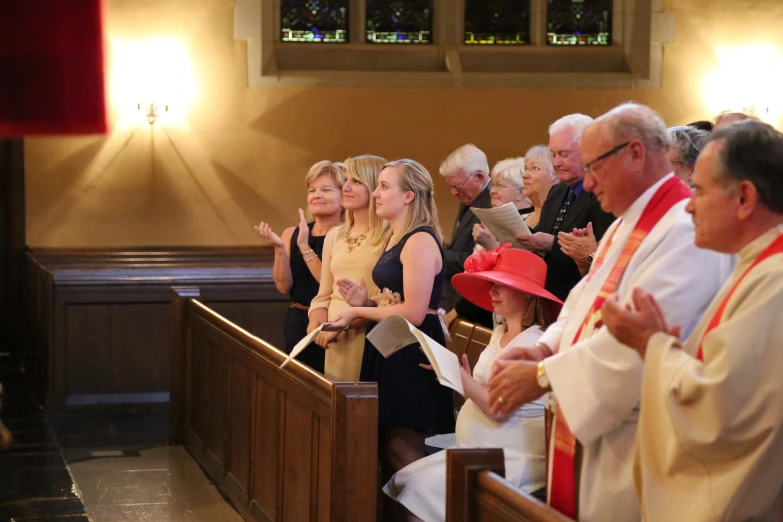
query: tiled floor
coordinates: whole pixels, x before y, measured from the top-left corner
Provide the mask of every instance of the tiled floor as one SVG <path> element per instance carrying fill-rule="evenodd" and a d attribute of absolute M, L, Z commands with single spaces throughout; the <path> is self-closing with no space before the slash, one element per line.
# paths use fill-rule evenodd
<path fill-rule="evenodd" d="M 240 522 L 241 518 L 216 490 L 196 463 L 184 449 L 167 445 L 167 411 L 132 410 L 108 414 L 75 414 L 59 418 L 47 425 L 40 413 L 23 406 L 24 401 L 11 401 L 0 415 L 14 436 L 14 443 L 8 451 L 0 452 L 0 521 L 123 522 Z M 15 376 L 0 371 L 0 379 L 5 385 L 8 398 L 21 388 L 14 385 Z"/>
<path fill-rule="evenodd" d="M 81 415 L 71 415 L 53 422 L 53 430 L 93 522 L 228 522 L 241 521 L 239 515 L 220 495 L 196 463 L 182 447 L 167 446 L 168 411 L 130 410 L 122 413 Z"/>

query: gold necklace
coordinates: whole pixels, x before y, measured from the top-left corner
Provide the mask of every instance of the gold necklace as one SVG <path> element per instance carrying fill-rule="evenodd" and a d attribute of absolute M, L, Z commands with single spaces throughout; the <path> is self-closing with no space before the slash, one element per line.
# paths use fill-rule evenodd
<path fill-rule="evenodd" d="M 350 233 L 346 231 L 345 237 L 345 241 L 348 247 L 348 251 L 349 253 L 353 252 L 356 248 L 358 248 L 367 237 L 365 233 L 360 234 L 356 237 L 351 237 Z"/>

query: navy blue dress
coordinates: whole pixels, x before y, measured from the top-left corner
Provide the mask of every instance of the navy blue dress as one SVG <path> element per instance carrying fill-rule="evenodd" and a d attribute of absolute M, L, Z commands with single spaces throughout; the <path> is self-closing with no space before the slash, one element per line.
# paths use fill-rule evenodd
<path fill-rule="evenodd" d="M 378 383 L 379 403 L 379 425 L 412 428 L 426 435 L 455 432 L 455 418 L 453 406 L 453 391 L 439 383 L 433 371 L 420 368 L 419 364 L 428 362 L 418 344 L 409 345 L 386 359 L 366 340 L 360 377 L 360 381 L 373 381 Z M 393 292 L 398 292 L 404 301 L 403 268 L 400 256 L 406 242 L 415 233 L 428 233 L 440 244 L 436 234 L 430 227 L 420 227 L 407 234 L 393 247 L 382 254 L 372 272 L 373 280 L 380 290 L 387 288 Z M 441 344 L 445 344 L 444 336 L 438 316 L 427 313 L 422 324 L 416 326 L 427 335 Z M 437 309 L 442 292 L 444 274 L 442 270 L 435 278 L 429 305 L 430 309 Z M 368 325 L 369 332 L 375 323 Z"/>
<path fill-rule="evenodd" d="M 297 244 L 299 229 L 296 227 L 291 238 L 289 247 L 290 255 L 290 266 L 293 282 L 289 295 L 292 302 L 309 308 L 312 299 L 318 294 L 320 285 L 312 275 Z M 291 307 L 286 316 L 284 327 L 285 351 L 289 354 L 295 345 L 305 336 L 309 320 L 307 311 Z M 325 350 L 314 343 L 312 343 L 299 354 L 296 359 L 323 374 L 325 362 Z M 308 225 L 310 232 L 308 239 L 309 246 L 321 259 L 326 236 L 312 236 L 313 222 Z"/>

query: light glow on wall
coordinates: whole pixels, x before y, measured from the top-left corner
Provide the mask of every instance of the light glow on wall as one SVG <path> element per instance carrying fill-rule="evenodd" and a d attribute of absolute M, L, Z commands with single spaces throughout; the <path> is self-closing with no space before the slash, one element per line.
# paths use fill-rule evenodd
<path fill-rule="evenodd" d="M 113 108 L 120 112 L 120 124 L 134 124 L 145 120 L 145 107 L 156 103 L 160 109 L 160 118 L 167 123 L 185 123 L 189 108 L 196 98 L 196 82 L 188 47 L 181 41 L 171 38 L 155 38 L 142 40 L 114 40 L 110 41 L 111 55 L 110 98 Z"/>
<path fill-rule="evenodd" d="M 753 43 L 716 49 L 719 65 L 705 75 L 702 86 L 703 100 L 711 117 L 727 110 L 745 112 L 773 125 L 778 126 L 783 115 L 783 105 L 780 90 L 783 83 L 783 54 L 777 46 L 767 43 Z"/>

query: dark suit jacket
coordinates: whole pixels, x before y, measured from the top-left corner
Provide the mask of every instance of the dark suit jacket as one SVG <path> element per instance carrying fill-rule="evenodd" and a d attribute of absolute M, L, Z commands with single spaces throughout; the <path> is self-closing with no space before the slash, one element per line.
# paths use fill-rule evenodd
<path fill-rule="evenodd" d="M 583 189 L 573 202 L 562 222 L 559 231 L 570 232 L 575 228 L 585 228 L 592 221 L 595 237 L 600 240 L 615 218 L 612 214 L 602 211 L 595 195 Z M 556 236 L 552 250 L 544 257 L 547 267 L 546 289 L 562 300 L 566 299 L 570 291 L 581 279 L 578 267 L 572 259 L 562 252 Z M 555 221 L 568 192 L 568 186 L 563 183 L 558 183 L 552 187 L 543 206 L 539 223 L 536 228 L 536 232 L 552 233 Z"/>
<path fill-rule="evenodd" d="M 464 262 L 473 252 L 475 244 L 472 234 L 473 225 L 481 222 L 466 206 L 461 204 L 459 212 L 452 233 L 451 241 L 444 249 L 444 263 L 445 275 L 443 295 L 444 302 L 443 307 L 448 311 L 456 307 L 459 315 L 469 321 L 486 325 L 487 321 L 492 325 L 491 312 L 486 311 L 461 298 L 451 285 L 451 279 L 453 275 L 464 272 Z M 481 208 L 490 208 L 491 204 L 488 184 L 470 206 Z"/>

